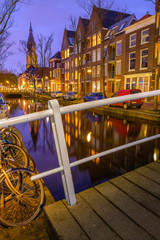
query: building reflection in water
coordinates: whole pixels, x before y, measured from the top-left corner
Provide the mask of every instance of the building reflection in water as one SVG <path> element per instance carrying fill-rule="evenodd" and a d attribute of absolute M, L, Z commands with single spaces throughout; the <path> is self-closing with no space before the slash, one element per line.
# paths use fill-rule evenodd
<path fill-rule="evenodd" d="M 93 112 L 87 111 L 83 111 L 62 115 L 66 141 L 70 159 L 70 162 L 72 162 L 89 156 L 139 139 L 157 134 L 160 132 L 160 126 L 149 123 L 144 123 L 138 120 L 128 119 L 119 119 L 105 114 L 99 115 Z M 151 162 L 159 159 L 159 140 L 148 142 L 99 158 L 95 159 L 90 162 L 77 166 L 72 169 L 72 174 L 76 191 L 78 192 L 102 182 L 127 172 Z M 58 167 L 58 161 L 49 117 L 45 119 L 19 125 L 18 128 L 21 132 L 23 137 L 23 141 L 28 151 L 35 161 L 38 169 L 41 172 L 57 167 Z M 10 115 L 11 117 L 48 109 L 48 102 L 39 102 L 32 99 L 10 99 Z M 52 192 L 56 200 L 60 199 L 64 197 L 60 174 L 56 174 L 43 179 Z"/>

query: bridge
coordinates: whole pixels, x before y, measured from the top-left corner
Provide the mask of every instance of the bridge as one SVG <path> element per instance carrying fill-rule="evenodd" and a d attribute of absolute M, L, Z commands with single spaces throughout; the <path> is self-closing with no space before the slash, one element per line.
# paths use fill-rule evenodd
<path fill-rule="evenodd" d="M 159 162 L 149 166 L 144 169 L 136 170 L 134 176 L 127 176 L 103 184 L 85 192 L 80 193 L 76 196 L 71 172 L 71 168 L 92 160 L 127 148 L 145 142 L 160 138 L 160 134 L 132 142 L 79 160 L 75 162 L 70 163 L 66 145 L 62 121 L 61 115 L 67 113 L 95 108 L 121 102 L 160 95 L 160 90 L 148 92 L 102 100 L 61 107 L 57 100 L 51 100 L 48 105 L 49 109 L 44 111 L 16 117 L 9 119 L 4 119 L 0 121 L 0 128 L 7 127 L 26 122 L 50 117 L 51 121 L 58 159 L 59 163 L 59 167 L 36 175 L 31 179 L 33 180 L 45 177 L 60 172 L 62 180 L 65 196 L 65 200 L 45 208 L 46 213 L 51 225 L 51 221 L 55 223 L 53 232 L 55 232 L 62 237 L 61 239 L 144 239 L 160 239 L 160 217 L 159 210 L 153 210 L 152 204 L 155 203 L 159 206 L 160 193 L 159 188 L 160 181 L 159 174 Z M 135 197 L 130 193 L 133 188 L 133 193 L 137 193 L 139 200 L 133 201 Z M 140 194 L 140 187 L 148 193 L 145 194 L 143 190 Z M 150 206 L 145 202 L 150 198 Z M 147 178 L 146 183 L 144 182 L 144 178 Z M 130 181 L 127 185 L 125 180 Z M 120 230 L 115 230 L 116 226 Z M 124 235 L 127 230 L 128 234 Z M 78 232 L 74 231 L 78 228 Z M 138 177 L 139 182 L 136 182 Z"/>

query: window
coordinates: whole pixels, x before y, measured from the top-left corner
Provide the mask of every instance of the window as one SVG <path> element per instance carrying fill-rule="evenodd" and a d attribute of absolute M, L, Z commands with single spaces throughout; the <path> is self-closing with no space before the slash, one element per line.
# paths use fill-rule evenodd
<path fill-rule="evenodd" d="M 82 64 L 84 65 L 85 63 L 85 53 L 83 56 Z"/>
<path fill-rule="evenodd" d="M 96 76 L 96 66 L 93 66 L 92 69 L 92 78 L 95 78 Z"/>
<path fill-rule="evenodd" d="M 117 48 L 116 51 L 117 49 L 116 55 L 118 56 L 122 54 L 122 42 L 118 42 L 117 44 Z"/>
<path fill-rule="evenodd" d="M 78 50 L 80 54 L 81 51 L 81 43 L 78 44 Z"/>
<path fill-rule="evenodd" d="M 75 44 L 74 49 L 75 54 L 77 54 L 77 44 Z"/>
<path fill-rule="evenodd" d="M 134 35 L 130 35 L 130 42 L 129 47 L 133 47 L 136 46 L 136 34 L 132 34 Z"/>
<path fill-rule="evenodd" d="M 50 71 L 50 79 L 52 76 L 52 71 Z"/>
<path fill-rule="evenodd" d="M 86 56 L 86 62 L 89 63 L 91 62 L 91 53 L 87 53 Z"/>
<path fill-rule="evenodd" d="M 121 61 L 117 61 L 116 64 L 116 75 L 120 75 L 121 73 Z"/>
<path fill-rule="evenodd" d="M 129 54 L 129 70 L 135 70 L 135 64 L 136 58 L 136 54 L 137 53 L 133 52 Z"/>
<path fill-rule="evenodd" d="M 148 49 L 144 49 L 146 50 L 141 50 L 141 56 L 140 67 L 141 69 L 149 67 L 148 66 Z"/>
<path fill-rule="evenodd" d="M 62 59 L 64 59 L 64 51 L 62 51 L 61 54 Z"/>
<path fill-rule="evenodd" d="M 92 36 L 92 45 L 93 47 L 96 46 L 96 34 Z"/>
<path fill-rule="evenodd" d="M 69 73 L 65 73 L 65 80 L 69 80 Z"/>
<path fill-rule="evenodd" d="M 97 49 L 97 61 L 100 61 L 101 59 L 101 48 Z"/>
<path fill-rule="evenodd" d="M 96 62 L 96 50 L 95 50 L 93 51 L 92 52 L 92 62 Z"/>
<path fill-rule="evenodd" d="M 130 78 L 127 78 L 126 81 L 126 89 L 130 89 Z"/>
<path fill-rule="evenodd" d="M 100 44 L 101 44 L 101 35 L 100 31 L 97 35 L 97 45 Z"/>
<path fill-rule="evenodd" d="M 101 66 L 99 64 L 97 67 L 97 77 L 100 77 L 101 75 Z"/>
<path fill-rule="evenodd" d="M 78 71 L 76 69 L 75 74 L 75 79 L 79 78 L 78 77 Z"/>
<path fill-rule="evenodd" d="M 77 58 L 75 58 L 75 67 L 77 67 L 78 63 Z"/>
<path fill-rule="evenodd" d="M 124 27 L 126 23 L 127 22 L 124 22 L 120 25 L 119 30 L 120 32 Z"/>
<path fill-rule="evenodd" d="M 147 30 L 143 30 L 141 33 L 141 43 L 143 44 L 149 42 L 149 29 L 145 29 Z"/>
<path fill-rule="evenodd" d="M 73 81 L 73 72 L 71 75 Z"/>
<path fill-rule="evenodd" d="M 104 56 L 106 60 L 107 58 L 107 47 L 104 47 Z"/>
<path fill-rule="evenodd" d="M 72 59 L 71 63 L 72 69 L 73 67 L 73 61 Z"/>
<path fill-rule="evenodd" d="M 87 38 L 87 42 L 86 40 L 87 44 L 87 48 L 90 48 L 91 46 L 91 37 Z"/>
<path fill-rule="evenodd" d="M 121 88 L 121 80 L 116 80 L 115 89 L 115 91 L 119 91 Z"/>

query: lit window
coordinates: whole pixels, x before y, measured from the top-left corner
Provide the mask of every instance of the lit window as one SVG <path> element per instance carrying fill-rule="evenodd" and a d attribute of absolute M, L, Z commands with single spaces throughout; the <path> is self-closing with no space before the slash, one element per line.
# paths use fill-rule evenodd
<path fill-rule="evenodd" d="M 78 71 L 76 69 L 75 74 L 75 79 L 79 78 L 78 77 Z"/>
<path fill-rule="evenodd" d="M 101 35 L 100 31 L 97 35 L 97 45 L 100 44 L 101 44 Z"/>
<path fill-rule="evenodd" d="M 136 34 L 134 34 L 130 36 L 130 45 L 128 46 L 132 47 L 136 46 Z"/>
<path fill-rule="evenodd" d="M 137 53 L 133 52 L 129 54 L 129 70 L 135 70 L 136 54 Z"/>
<path fill-rule="evenodd" d="M 64 59 L 64 51 L 62 51 L 61 54 L 62 59 Z"/>
<path fill-rule="evenodd" d="M 87 48 L 90 48 L 91 46 L 91 37 L 87 38 Z"/>
<path fill-rule="evenodd" d="M 121 73 L 121 61 L 117 61 L 116 64 L 116 75 L 120 75 Z"/>
<path fill-rule="evenodd" d="M 97 67 L 97 77 L 100 77 L 101 75 L 101 66 L 99 64 Z"/>
<path fill-rule="evenodd" d="M 67 57 L 69 57 L 69 49 L 67 49 Z"/>
<path fill-rule="evenodd" d="M 92 45 L 93 47 L 96 46 L 96 34 L 92 36 Z"/>
<path fill-rule="evenodd" d="M 75 67 L 77 67 L 78 63 L 77 58 L 75 58 Z"/>
<path fill-rule="evenodd" d="M 149 67 L 148 66 L 148 49 L 144 49 L 146 50 L 141 50 L 141 62 L 140 60 L 141 64 L 140 67 L 141 69 Z"/>
<path fill-rule="evenodd" d="M 118 56 L 122 54 L 122 42 L 118 42 L 117 44 L 117 48 L 116 51 L 117 49 L 116 54 Z"/>
<path fill-rule="evenodd" d="M 149 41 L 149 29 L 145 29 L 147 30 L 143 30 L 141 33 L 141 43 L 143 44 L 144 43 L 148 43 Z"/>

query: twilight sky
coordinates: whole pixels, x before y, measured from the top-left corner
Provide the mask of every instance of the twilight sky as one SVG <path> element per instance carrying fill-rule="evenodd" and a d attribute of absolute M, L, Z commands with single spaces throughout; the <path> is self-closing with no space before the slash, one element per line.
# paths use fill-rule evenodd
<path fill-rule="evenodd" d="M 11 30 L 11 35 L 10 39 L 16 43 L 12 49 L 14 55 L 9 57 L 5 64 L 5 68 L 15 70 L 15 69 L 19 72 L 21 72 L 20 65 L 25 66 L 26 62 L 26 58 L 25 54 L 20 53 L 18 49 L 19 44 L 19 40 L 27 40 L 28 38 L 30 20 L 32 24 L 33 32 L 35 42 L 37 38 L 37 35 L 42 33 L 43 35 L 47 36 L 52 33 L 54 33 L 53 52 L 52 56 L 61 49 L 61 45 L 63 34 L 64 28 L 69 26 L 69 18 L 71 14 L 78 17 L 80 16 L 84 17 L 84 12 L 77 4 L 76 0 L 31 0 L 32 4 L 28 5 L 23 5 L 19 11 L 15 13 L 15 23 Z M 136 17 L 140 18 L 145 15 L 148 10 L 151 15 L 155 13 L 153 4 L 144 0 L 136 0 L 132 1 L 124 0 L 115 0 L 112 10 L 122 10 L 127 9 L 127 13 L 135 13 Z"/>

